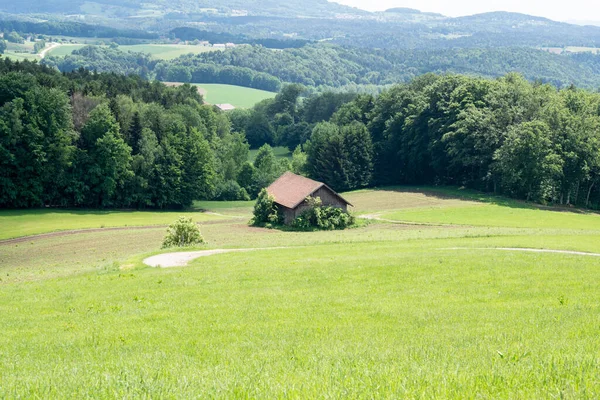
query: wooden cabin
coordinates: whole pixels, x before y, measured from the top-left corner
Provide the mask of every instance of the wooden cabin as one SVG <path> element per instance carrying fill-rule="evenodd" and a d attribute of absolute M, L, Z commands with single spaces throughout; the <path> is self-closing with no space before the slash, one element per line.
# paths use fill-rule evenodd
<path fill-rule="evenodd" d="M 284 216 L 284 223 L 289 225 L 308 208 L 307 197 L 321 198 L 323 206 L 337 207 L 347 211 L 348 206 L 353 206 L 350 203 L 324 183 L 313 180 L 290 172 L 286 172 L 271 185 L 267 188 L 267 192 L 274 197 L 276 203 Z"/>

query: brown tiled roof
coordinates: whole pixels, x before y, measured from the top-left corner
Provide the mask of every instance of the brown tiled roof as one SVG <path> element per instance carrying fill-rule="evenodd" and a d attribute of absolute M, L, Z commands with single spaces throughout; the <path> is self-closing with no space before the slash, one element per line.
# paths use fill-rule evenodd
<path fill-rule="evenodd" d="M 349 204 L 348 202 L 323 183 L 301 176 L 295 174 L 291 172 L 286 172 L 272 184 L 267 188 L 267 192 L 275 198 L 275 202 L 287 208 L 294 209 L 317 190 L 324 186 L 328 188 L 333 193 L 343 201 Z"/>

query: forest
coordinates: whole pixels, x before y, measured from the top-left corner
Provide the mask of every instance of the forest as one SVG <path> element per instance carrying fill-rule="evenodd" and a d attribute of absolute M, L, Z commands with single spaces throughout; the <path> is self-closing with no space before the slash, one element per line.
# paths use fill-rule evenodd
<path fill-rule="evenodd" d="M 193 55 L 184 55 L 174 60 L 156 62 L 143 55 L 104 48 L 83 48 L 66 57 L 48 57 L 42 62 L 68 72 L 82 67 L 103 72 L 135 73 L 165 81 L 231 84 L 278 92 L 282 84 L 297 83 L 306 86 L 308 91 L 359 91 L 377 93 L 384 87 L 398 83 L 406 83 L 419 76 L 428 73 L 444 74 L 453 73 L 496 78 L 517 70 L 529 80 L 552 84 L 558 87 L 568 87 L 571 83 L 583 88 L 596 89 L 600 86 L 600 55 L 588 53 L 558 55 L 530 48 L 466 49 L 408 50 L 363 49 L 318 43 L 290 49 L 274 50 L 259 46 L 243 45 L 230 49 Z"/>
<path fill-rule="evenodd" d="M 0 207 L 17 207 L 64 206 L 95 208 L 180 208 L 189 206 L 193 200 L 213 197 L 222 180 L 235 173 L 247 159 L 248 148 L 242 135 L 230 133 L 228 117 L 203 104 L 196 88 L 188 86 L 169 88 L 158 82 L 151 83 L 139 77 L 113 74 L 96 74 L 83 70 L 63 75 L 52 69 L 29 62 L 17 63 L 2 59 L 0 63 Z"/>
<path fill-rule="evenodd" d="M 129 29 L 117 29 L 98 25 L 94 25 L 75 22 L 56 21 L 36 22 L 13 20 L 0 20 L 0 31 L 5 32 L 17 32 L 22 34 L 49 35 L 56 35 L 76 37 L 95 38 L 118 38 L 145 39 L 150 40 L 159 38 L 158 34 L 139 30 Z"/>
<path fill-rule="evenodd" d="M 284 109 L 271 100 L 266 100 L 249 111 L 238 110 L 230 114 L 234 130 L 244 131 L 251 146 L 255 147 L 264 142 L 294 148 L 297 161 L 303 155 L 307 161 L 299 167 L 312 178 L 326 182 L 336 190 L 345 191 L 372 186 L 399 185 L 450 185 L 503 194 L 516 198 L 536 202 L 600 208 L 600 94 L 571 87 L 561 90 L 547 84 L 529 83 L 520 75 L 512 74 L 493 80 L 456 75 L 443 76 L 428 74 L 415 79 L 408 84 L 394 86 L 377 96 L 324 93 L 299 102 L 298 97 L 303 88 L 294 85 L 284 87 L 278 98 L 286 98 Z"/>
<path fill-rule="evenodd" d="M 453 185 L 502 194 L 530 201 L 600 208 L 600 94 L 570 87 L 560 90 L 551 85 L 531 82 L 513 73 L 494 80 L 457 75 L 423 75 L 406 84 L 396 85 L 377 95 L 326 92 L 304 97 L 305 87 L 297 84 L 285 85 L 274 99 L 264 100 L 251 109 L 224 113 L 204 104 L 196 89 L 190 86 L 170 87 L 135 76 L 90 72 L 83 69 L 63 74 L 35 63 L 3 60 L 0 64 L 0 207 L 74 206 L 79 207 L 182 208 L 197 199 L 249 199 L 287 170 L 307 175 L 341 191 L 384 185 Z M 291 160 L 275 158 L 272 147 L 287 146 L 293 153 Z M 260 148 L 255 161 L 248 162 L 248 148 Z"/>

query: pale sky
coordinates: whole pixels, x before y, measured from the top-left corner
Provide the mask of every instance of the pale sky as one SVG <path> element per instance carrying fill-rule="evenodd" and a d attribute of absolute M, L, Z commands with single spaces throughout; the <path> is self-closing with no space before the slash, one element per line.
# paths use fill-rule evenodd
<path fill-rule="evenodd" d="M 492 11 L 511 11 L 540 16 L 560 21 L 577 20 L 600 21 L 600 1 L 595 0 L 475 0 L 385 0 L 335 0 L 339 3 L 371 11 L 378 11 L 396 7 L 406 7 L 418 9 L 422 11 L 435 12 L 450 16 L 460 16 Z"/>

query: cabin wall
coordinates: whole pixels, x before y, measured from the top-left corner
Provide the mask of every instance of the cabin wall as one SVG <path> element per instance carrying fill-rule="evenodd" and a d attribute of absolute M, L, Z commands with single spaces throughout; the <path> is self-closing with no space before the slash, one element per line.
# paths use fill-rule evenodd
<path fill-rule="evenodd" d="M 347 212 L 347 204 L 324 186 L 316 191 L 310 196 L 314 198 L 319 197 L 321 200 L 323 206 L 327 206 L 340 208 Z M 288 225 L 292 224 L 294 220 L 310 207 L 308 203 L 305 199 L 303 202 L 294 209 L 292 209 L 279 205 L 278 206 L 279 209 L 284 218 L 284 223 Z"/>
<path fill-rule="evenodd" d="M 319 197 L 321 200 L 323 206 L 327 206 L 340 208 L 347 212 L 347 204 L 342 201 L 327 188 L 324 187 L 319 189 L 310 196 L 314 198 Z M 294 212 L 294 216 L 292 220 L 300 216 L 305 210 L 309 208 L 308 202 L 305 200 L 293 210 Z"/>

